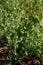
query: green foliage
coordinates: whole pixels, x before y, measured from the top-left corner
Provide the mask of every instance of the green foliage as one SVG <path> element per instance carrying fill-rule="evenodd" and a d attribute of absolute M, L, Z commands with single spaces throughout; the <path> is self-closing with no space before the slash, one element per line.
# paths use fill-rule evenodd
<path fill-rule="evenodd" d="M 10 55 L 9 53 L 9 56 L 8 56 L 11 61 L 12 57 L 13 59 L 17 60 L 25 58 L 29 53 L 35 52 L 37 55 L 39 57 L 43 59 L 43 0 L 0 0 L 0 39 L 2 39 L 8 43 L 7 45 L 9 46 L 13 46 L 12 54 Z"/>

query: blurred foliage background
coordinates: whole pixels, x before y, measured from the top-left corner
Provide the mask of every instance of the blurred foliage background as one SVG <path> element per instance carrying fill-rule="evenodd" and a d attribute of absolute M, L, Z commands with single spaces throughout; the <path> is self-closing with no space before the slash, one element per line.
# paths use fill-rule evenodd
<path fill-rule="evenodd" d="M 25 58 L 27 55 L 28 57 L 28 54 L 33 52 L 39 57 L 43 60 L 43 0 L 0 0 L 0 40 L 4 41 L 7 45 L 9 48 L 9 46 L 12 47 L 12 54 L 8 54 L 10 55 L 6 58 L 11 60 L 13 60 L 11 59 L 17 60 Z"/>

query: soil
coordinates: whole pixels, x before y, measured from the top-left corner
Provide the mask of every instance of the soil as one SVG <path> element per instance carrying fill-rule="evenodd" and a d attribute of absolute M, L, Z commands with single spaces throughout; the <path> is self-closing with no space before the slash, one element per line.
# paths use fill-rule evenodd
<path fill-rule="evenodd" d="M 15 61 L 9 62 L 9 60 L 6 60 L 6 56 L 10 53 L 11 53 L 11 48 L 8 49 L 6 46 L 7 45 L 0 45 L 0 65 L 40 65 L 41 61 L 39 58 L 34 55 L 36 54 L 31 54 L 26 58 L 23 60 L 18 61 L 14 62 Z M 9 53 L 9 51 L 10 51 L 10 52 Z"/>

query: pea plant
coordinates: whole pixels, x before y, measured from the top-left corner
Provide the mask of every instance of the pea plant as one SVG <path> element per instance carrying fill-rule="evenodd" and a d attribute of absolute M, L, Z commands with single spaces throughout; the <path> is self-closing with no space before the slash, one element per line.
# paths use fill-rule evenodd
<path fill-rule="evenodd" d="M 41 58 L 43 61 L 43 0 L 0 0 L 0 40 L 3 40 L 5 43 L 6 41 L 6 43 L 8 47 L 12 47 L 12 54 L 9 54 L 9 56 L 7 58 L 11 60 L 13 59 L 16 60 L 22 59 L 26 57 L 27 56 L 29 55 L 27 54 L 34 52 L 36 55 L 37 53 L 37 56 Z"/>

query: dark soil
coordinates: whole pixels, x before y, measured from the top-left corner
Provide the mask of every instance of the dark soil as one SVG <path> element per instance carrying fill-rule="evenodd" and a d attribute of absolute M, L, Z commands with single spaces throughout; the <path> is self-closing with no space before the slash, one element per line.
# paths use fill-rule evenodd
<path fill-rule="evenodd" d="M 3 45 L 4 44 L 0 45 L 0 65 L 40 65 L 41 63 L 40 57 L 39 59 L 35 54 L 31 54 L 26 58 L 23 60 L 18 61 L 14 62 L 15 61 L 9 62 L 9 60 L 6 60 L 6 56 L 10 53 L 11 53 L 11 48 L 8 49 L 6 46 L 6 45 L 7 44 Z"/>

